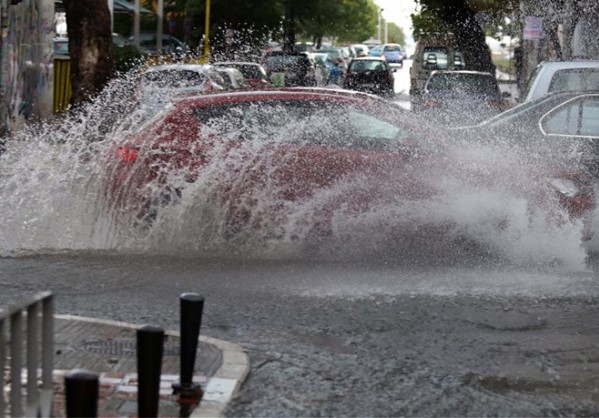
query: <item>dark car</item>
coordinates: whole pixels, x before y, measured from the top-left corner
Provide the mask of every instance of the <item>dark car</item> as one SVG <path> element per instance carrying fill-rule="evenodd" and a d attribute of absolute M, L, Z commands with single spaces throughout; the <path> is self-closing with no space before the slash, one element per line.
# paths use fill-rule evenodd
<path fill-rule="evenodd" d="M 368 57 L 360 57 L 352 60 L 345 75 L 344 84 L 344 88 L 348 89 L 368 92 L 388 96 L 394 95 L 394 80 L 393 73 L 388 63 L 384 58 Z"/>
<path fill-rule="evenodd" d="M 162 47 L 161 51 L 157 52 L 157 34 L 154 32 L 140 32 L 140 48 L 143 53 L 150 55 L 165 54 L 163 53 L 170 54 L 180 57 L 186 56 L 192 53 L 191 48 L 185 43 L 172 35 L 166 34 L 162 34 Z M 135 37 L 131 36 L 128 41 L 135 44 Z"/>
<path fill-rule="evenodd" d="M 482 141 L 518 146 L 537 153 L 546 153 L 554 156 L 559 155 L 574 162 L 583 164 L 595 178 L 599 178 L 599 91 L 592 92 L 565 92 L 550 94 L 525 102 L 474 126 L 457 128 L 454 132 L 461 136 L 466 135 L 474 141 Z"/>
<path fill-rule="evenodd" d="M 557 195 L 564 210 L 579 218 L 593 208 L 593 195 L 584 190 L 556 189 L 549 185 L 549 179 L 574 183 L 572 171 L 539 162 L 521 164 L 517 172 L 499 167 L 494 171 L 476 164 L 456 164 L 449 159 L 449 153 L 435 125 L 389 101 L 371 95 L 341 90 L 309 88 L 288 88 L 237 92 L 227 92 L 181 98 L 139 129 L 116 143 L 107 163 L 106 189 L 107 207 L 116 209 L 115 218 L 152 225 L 163 211 L 194 206 L 183 204 L 191 199 L 210 213 L 220 226 L 216 232 L 226 239 L 245 239 L 247 231 L 270 238 L 293 239 L 297 227 L 305 234 L 321 237 L 336 236 L 335 221 L 339 217 L 356 219 L 374 209 L 389 208 L 391 214 L 414 211 L 414 219 L 433 202 L 447 197 L 447 177 L 465 183 L 473 190 L 488 187 L 496 188 L 498 178 L 507 178 L 501 186 L 547 215 L 547 222 L 563 222 L 563 218 L 552 216 Z M 423 220 L 427 235 L 435 240 L 453 230 L 451 218 Z M 424 234 L 423 229 L 410 221 L 389 232 L 404 240 L 407 233 Z M 492 220 L 499 231 L 506 224 L 502 216 Z M 201 229 L 202 220 L 192 216 L 191 221 Z M 470 198 L 462 204 L 472 206 Z M 303 229 L 307 222 L 311 230 Z"/>
<path fill-rule="evenodd" d="M 60 56 L 69 57 L 69 38 L 66 36 L 59 36 L 54 38 L 53 42 L 54 48 L 54 56 Z M 117 33 L 112 33 L 112 42 L 113 46 L 118 47 L 124 47 L 134 45 L 127 38 Z"/>
<path fill-rule="evenodd" d="M 268 80 L 274 85 L 279 87 L 286 86 L 294 87 L 303 86 L 317 86 L 314 67 L 307 55 L 303 53 L 290 53 L 282 51 L 270 51 L 264 56 L 262 65 L 266 71 Z"/>
<path fill-rule="evenodd" d="M 436 117 L 437 122 L 453 125 L 461 125 L 474 124 L 501 112 L 507 108 L 507 103 L 500 90 L 495 76 L 489 73 L 474 71 L 442 71 L 438 70 L 432 72 L 427 81 L 419 104 L 413 104 L 413 111 L 428 111 Z"/>

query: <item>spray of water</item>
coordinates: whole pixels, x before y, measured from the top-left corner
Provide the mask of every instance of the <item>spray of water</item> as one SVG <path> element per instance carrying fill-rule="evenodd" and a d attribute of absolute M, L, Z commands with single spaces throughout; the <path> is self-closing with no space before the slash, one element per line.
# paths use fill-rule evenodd
<path fill-rule="evenodd" d="M 418 260 L 431 263 L 441 252 L 448 261 L 468 257 L 500 259 L 517 264 L 543 265 L 556 262 L 570 269 L 584 269 L 585 253 L 581 245 L 582 222 L 570 220 L 541 178 L 540 168 L 519 151 L 457 144 L 444 151 L 442 164 L 431 164 L 430 160 L 416 159 L 394 172 L 383 166 L 371 173 L 357 172 L 337 178 L 329 184 L 302 194 L 298 183 L 295 198 L 289 198 L 289 184 L 282 183 L 281 167 L 296 167 L 302 157 L 300 138 L 336 135 L 328 119 L 309 118 L 298 121 L 289 120 L 275 132 L 255 125 L 236 128 L 248 139 L 232 150 L 216 141 L 207 164 L 170 170 L 166 182 L 174 193 L 166 201 L 161 198 L 152 210 L 152 219 L 140 219 L 134 206 L 116 205 L 105 190 L 113 181 L 112 163 L 116 160 L 116 150 L 147 117 L 135 99 L 139 76 L 134 73 L 114 81 L 100 97 L 77 112 L 51 122 L 29 127 L 11 139 L 1 159 L 0 186 L 0 224 L 0 253 L 4 256 L 71 251 L 107 251 L 180 254 L 202 257 L 258 257 L 276 259 L 292 257 L 319 257 L 330 258 L 383 257 L 392 260 Z M 230 136 L 232 115 L 208 124 L 202 135 Z M 164 180 L 140 192 L 157 195 L 164 192 Z M 419 196 L 406 197 L 407 184 L 418 184 Z M 282 154 L 280 146 L 294 144 Z"/>

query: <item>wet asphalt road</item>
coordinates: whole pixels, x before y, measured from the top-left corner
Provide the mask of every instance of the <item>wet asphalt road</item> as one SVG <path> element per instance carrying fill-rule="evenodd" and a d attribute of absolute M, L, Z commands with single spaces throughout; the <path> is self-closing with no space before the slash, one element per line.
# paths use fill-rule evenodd
<path fill-rule="evenodd" d="M 237 259 L 202 260 L 192 258 L 123 254 L 94 251 L 0 258 L 0 305 L 45 289 L 56 293 L 56 312 L 179 329 L 179 296 L 185 292 L 200 292 L 206 299 L 202 333 L 240 344 L 249 352 L 252 370 L 247 381 L 227 412 L 230 416 L 599 416 L 597 366 L 599 359 L 599 287 L 597 279 L 599 263 L 593 261 L 587 269 L 570 270 L 555 266 L 516 267 L 495 260 L 466 257 L 465 261 L 426 259 L 402 264 L 391 258 L 330 261 L 303 260 L 241 261 Z M 405 77 L 396 79 L 398 98 L 405 97 Z M 47 231 L 56 240 L 60 230 Z M 74 227 L 65 219 L 66 227 Z"/>
<path fill-rule="evenodd" d="M 87 253 L 0 259 L 0 304 L 39 290 L 51 290 L 57 295 L 56 312 L 178 328 L 178 296 L 184 292 L 199 292 L 207 298 L 201 333 L 241 344 L 249 352 L 252 372 L 226 416 L 599 416 L 599 291 L 595 264 L 588 271 L 569 273 L 557 269 L 527 270 L 497 265 L 441 266 L 395 265 L 387 262 L 246 261 L 202 260 Z"/>

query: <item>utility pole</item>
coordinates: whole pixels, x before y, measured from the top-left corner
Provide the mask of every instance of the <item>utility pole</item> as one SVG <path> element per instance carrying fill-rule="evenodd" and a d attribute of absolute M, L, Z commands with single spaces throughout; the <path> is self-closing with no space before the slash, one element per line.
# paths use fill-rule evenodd
<path fill-rule="evenodd" d="M 108 6 L 111 18 L 111 33 L 114 32 L 114 0 L 108 0 Z"/>
<path fill-rule="evenodd" d="M 384 9 L 380 8 L 379 10 L 378 17 L 378 23 L 377 27 L 378 31 L 377 40 L 378 38 L 379 43 L 382 43 L 381 32 L 381 16 Z"/>
<path fill-rule="evenodd" d="M 163 34 L 164 30 L 163 26 L 164 18 L 164 0 L 158 0 L 157 11 L 157 36 L 156 51 L 162 51 L 163 43 Z"/>
<path fill-rule="evenodd" d="M 8 0 L 0 0 L 0 81 L 0 139 L 5 138 L 8 133 L 8 100 L 7 96 L 8 86 L 8 47 L 7 43 L 8 35 Z"/>
<path fill-rule="evenodd" d="M 388 43 L 388 23 L 387 19 L 384 19 L 384 39 L 385 43 Z"/>
<path fill-rule="evenodd" d="M 210 57 L 210 40 L 209 42 L 210 34 L 210 19 L 211 9 L 210 11 L 211 2 L 210 0 L 206 0 L 205 7 L 205 19 L 204 42 L 204 46 L 202 60 L 205 64 L 209 63 Z"/>
<path fill-rule="evenodd" d="M 140 45 L 140 0 L 135 0 L 134 5 L 134 36 L 135 44 L 139 49 Z"/>

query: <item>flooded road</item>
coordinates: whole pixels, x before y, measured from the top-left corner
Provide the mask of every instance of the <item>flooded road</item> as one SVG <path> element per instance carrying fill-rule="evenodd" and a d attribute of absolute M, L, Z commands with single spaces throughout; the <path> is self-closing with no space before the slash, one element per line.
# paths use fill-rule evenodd
<path fill-rule="evenodd" d="M 549 222 L 533 203 L 541 188 L 530 180 L 526 156 L 473 147 L 446 154 L 448 170 L 422 169 L 422 185 L 439 185 L 443 192 L 429 199 L 401 200 L 392 193 L 400 182 L 387 178 L 389 189 L 358 176 L 347 178 L 302 201 L 280 201 L 275 189 L 260 189 L 245 196 L 243 177 L 252 167 L 245 158 L 216 160 L 205 173 L 180 193 L 177 204 L 162 206 L 150 223 L 138 225 L 130 212 L 124 222 L 105 194 L 111 188 L 110 161 L 123 156 L 118 140 L 133 122 L 117 123 L 112 137 L 102 130 L 104 113 L 92 107 L 87 115 L 22 135 L 3 155 L 0 176 L 0 305 L 45 289 L 56 293 L 56 313 L 79 315 L 178 329 L 179 297 L 184 292 L 198 292 L 206 297 L 202 334 L 241 344 L 249 353 L 252 372 L 226 416 L 539 416 L 598 415 L 599 309 L 598 263 L 581 244 L 582 222 Z M 223 228 L 228 219 L 221 201 L 223 177 L 251 204 L 251 213 L 284 215 L 260 218 L 259 228 L 247 229 L 232 239 Z M 379 186 L 382 198 L 357 214 L 340 205 L 326 212 L 331 226 L 329 239 L 310 241 L 310 231 L 319 225 L 324 208 L 344 193 L 369 190 Z M 405 97 L 405 80 L 396 81 L 397 98 Z M 471 181 L 478 177 L 491 178 L 490 184 Z M 407 66 L 395 73 L 407 75 Z M 563 214 L 555 206 L 551 214 Z"/>
<path fill-rule="evenodd" d="M 588 271 L 566 272 L 558 268 L 516 268 L 476 258 L 462 260 L 464 265 L 427 266 L 368 260 L 336 262 L 310 261 L 265 261 L 197 260 L 187 258 L 130 256 L 101 253 L 77 253 L 0 260 L 0 303 L 7 303 L 17 297 L 41 290 L 52 290 L 56 295 L 56 312 L 178 328 L 178 296 L 184 292 L 199 292 L 206 297 L 202 334 L 242 344 L 251 357 L 251 374 L 226 416 L 475 416 L 492 415 L 515 416 L 596 416 L 599 379 L 599 289 L 595 265 L 590 265 Z"/>

